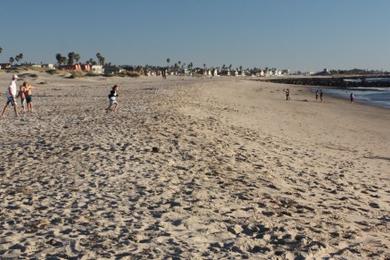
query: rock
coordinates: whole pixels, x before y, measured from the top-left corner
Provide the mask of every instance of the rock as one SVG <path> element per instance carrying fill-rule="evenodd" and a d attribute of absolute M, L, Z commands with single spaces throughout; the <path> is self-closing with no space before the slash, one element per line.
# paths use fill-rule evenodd
<path fill-rule="evenodd" d="M 152 147 L 152 152 L 154 153 L 158 153 L 159 152 L 159 148 L 157 147 Z"/>

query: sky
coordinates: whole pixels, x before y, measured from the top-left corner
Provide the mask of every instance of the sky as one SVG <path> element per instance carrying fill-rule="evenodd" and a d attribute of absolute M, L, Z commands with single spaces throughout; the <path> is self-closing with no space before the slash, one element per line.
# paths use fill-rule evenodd
<path fill-rule="evenodd" d="M 0 62 L 6 62 L 10 57 L 20 53 L 24 53 L 24 61 L 36 63 L 55 63 L 55 53 L 66 54 L 71 51 L 79 52 L 82 62 L 94 57 L 98 51 L 110 62 L 115 64 L 166 65 L 166 59 L 170 58 L 171 62 L 193 63 L 198 66 L 206 66 L 228 65 L 248 67 L 275 67 L 306 71 L 318 71 L 324 68 L 335 69 L 348 69 L 353 68 L 390 70 L 390 34 L 388 30 L 390 23 L 390 1 L 386 0 L 217 0 L 70 0 L 63 1 L 42 0 L 0 0 L 0 47 L 4 48 L 0 56 Z"/>

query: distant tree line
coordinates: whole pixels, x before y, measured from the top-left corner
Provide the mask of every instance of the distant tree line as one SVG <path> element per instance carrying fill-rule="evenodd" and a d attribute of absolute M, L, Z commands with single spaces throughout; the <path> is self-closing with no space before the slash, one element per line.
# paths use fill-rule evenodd
<path fill-rule="evenodd" d="M 61 53 L 57 53 L 55 57 L 58 65 L 72 65 L 77 64 L 80 60 L 80 54 L 77 53 L 73 51 L 67 54 L 67 56 L 63 56 Z M 99 64 L 100 65 L 105 65 L 105 57 L 100 54 L 102 53 L 98 52 L 96 55 L 97 61 L 91 58 L 85 62 L 88 64 L 95 65 Z"/>

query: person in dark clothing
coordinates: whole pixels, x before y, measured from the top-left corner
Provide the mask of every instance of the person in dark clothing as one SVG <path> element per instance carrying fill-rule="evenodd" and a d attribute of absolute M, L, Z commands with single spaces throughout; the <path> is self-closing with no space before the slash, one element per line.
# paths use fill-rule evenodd
<path fill-rule="evenodd" d="M 289 89 L 285 89 L 284 91 L 285 93 L 286 101 L 290 100 L 290 93 Z"/>

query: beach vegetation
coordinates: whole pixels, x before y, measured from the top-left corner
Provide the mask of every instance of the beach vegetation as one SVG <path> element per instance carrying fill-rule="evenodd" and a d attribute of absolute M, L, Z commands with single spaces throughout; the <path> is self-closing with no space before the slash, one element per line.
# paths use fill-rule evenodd
<path fill-rule="evenodd" d="M 14 60 L 18 63 L 20 63 L 18 62 L 22 60 L 24 56 L 23 53 L 19 53 L 19 54 L 15 56 Z"/>
<path fill-rule="evenodd" d="M 96 52 L 97 61 L 98 59 L 98 64 L 104 66 L 105 64 L 105 57 L 101 55 L 101 54 L 99 51 L 97 54 Z"/>
<path fill-rule="evenodd" d="M 56 58 L 58 65 L 65 65 L 67 62 L 67 57 L 63 56 L 62 55 L 61 53 L 57 53 L 56 56 Z"/>

